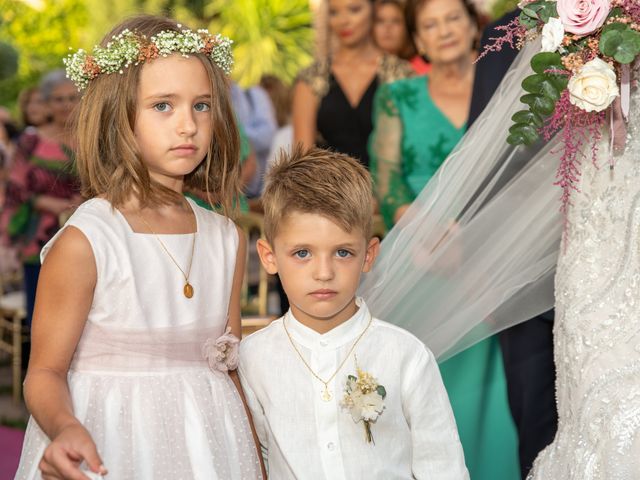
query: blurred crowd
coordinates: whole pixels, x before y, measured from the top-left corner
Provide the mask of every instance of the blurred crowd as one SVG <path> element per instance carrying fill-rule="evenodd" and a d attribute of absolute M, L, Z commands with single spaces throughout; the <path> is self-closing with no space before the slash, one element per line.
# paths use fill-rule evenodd
<path fill-rule="evenodd" d="M 479 32 L 478 16 L 470 3 L 461 0 L 425 2 L 398 0 L 343 0 L 323 2 L 317 13 L 318 49 L 315 63 L 302 71 L 291 86 L 274 74 L 263 75 L 258 85 L 242 88 L 233 82 L 230 86 L 241 137 L 242 178 L 245 196 L 240 202 L 240 211 L 261 211 L 259 198 L 263 185 L 262 178 L 282 148 L 287 148 L 295 142 L 332 148 L 358 158 L 376 174 L 381 211 L 385 216 L 389 228 L 399 216 L 395 210 L 401 211 L 427 180 L 425 175 L 416 181 L 408 171 L 399 189 L 406 189 L 408 180 L 412 191 L 402 191 L 402 204 L 396 209 L 388 205 L 394 202 L 386 192 L 398 181 L 397 172 L 388 171 L 389 162 L 399 162 L 401 156 L 387 157 L 380 147 L 401 152 L 408 141 L 394 134 L 398 144 L 389 143 L 386 118 L 382 118 L 389 97 L 375 94 L 383 84 L 410 77 L 419 78 L 429 72 L 432 79 L 423 97 L 406 99 L 421 111 L 419 103 L 429 97 L 448 119 L 452 105 L 459 113 L 466 109 L 471 90 L 472 64 Z M 31 316 L 38 274 L 40 249 L 56 232 L 61 223 L 82 200 L 74 169 L 73 112 L 81 97 L 72 82 L 66 78 L 63 69 L 44 74 L 40 83 L 21 92 L 14 115 L 5 108 L 0 107 L 0 272 L 22 269 L 27 295 L 27 318 Z M 428 159 L 431 171 L 437 168 L 457 139 L 456 133 L 437 157 Z M 444 88 L 452 79 L 449 73 L 466 77 L 455 78 L 459 91 Z M 441 47 L 438 31 L 443 29 L 451 46 Z M 442 64 L 450 65 L 453 58 L 456 72 L 440 73 Z M 453 126 L 465 125 L 464 115 L 454 114 Z M 207 201 L 197 191 L 185 193 L 203 204 Z M 418 158 L 411 160 L 412 168 L 423 169 Z M 419 118 L 414 126 L 416 132 L 424 128 Z M 377 122 L 384 125 L 374 131 Z"/>

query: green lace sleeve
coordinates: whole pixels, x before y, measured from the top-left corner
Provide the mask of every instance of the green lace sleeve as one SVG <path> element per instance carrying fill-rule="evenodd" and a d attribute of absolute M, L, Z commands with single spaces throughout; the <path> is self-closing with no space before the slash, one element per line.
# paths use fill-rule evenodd
<path fill-rule="evenodd" d="M 398 208 L 413 201 L 414 196 L 403 175 L 402 158 L 402 145 L 403 129 L 402 120 L 393 98 L 393 93 L 388 83 L 379 87 L 374 100 L 374 112 L 373 116 L 374 128 L 369 141 L 370 167 L 374 183 L 374 191 L 379 203 L 381 213 L 388 228 L 393 226 L 395 213 Z"/>

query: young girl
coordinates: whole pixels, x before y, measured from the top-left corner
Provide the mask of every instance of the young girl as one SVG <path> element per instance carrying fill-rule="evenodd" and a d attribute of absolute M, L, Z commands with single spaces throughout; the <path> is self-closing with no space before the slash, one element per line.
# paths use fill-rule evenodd
<path fill-rule="evenodd" d="M 43 265 L 36 300 L 32 335 L 33 351 L 25 384 L 25 398 L 33 417 L 28 426 L 17 479 L 47 478 L 85 479 L 108 473 L 115 479 L 254 479 L 263 476 L 235 374 L 237 338 L 228 333 L 240 336 L 239 298 L 245 254 L 244 240 L 230 219 L 203 209 L 181 195 L 185 188 L 207 191 L 212 202 L 228 207 L 238 190 L 238 138 L 224 74 L 231 64 L 229 40 L 200 31 L 194 33 L 167 19 L 145 16 L 128 20 L 113 30 L 91 57 L 81 50 L 67 62 L 69 77 L 86 90 L 77 114 L 78 168 L 88 201 L 81 205 L 59 233 L 42 250 Z"/>

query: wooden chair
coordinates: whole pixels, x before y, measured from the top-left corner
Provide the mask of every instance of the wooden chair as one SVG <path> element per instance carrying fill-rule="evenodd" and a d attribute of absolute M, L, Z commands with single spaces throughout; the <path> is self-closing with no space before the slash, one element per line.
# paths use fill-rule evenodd
<path fill-rule="evenodd" d="M 267 305 L 268 299 L 268 288 L 269 278 L 267 273 L 260 265 L 259 272 L 257 316 L 243 316 L 242 324 L 243 336 L 259 329 L 269 324 L 273 318 L 268 315 Z M 261 238 L 264 238 L 263 216 L 260 213 L 250 212 L 240 215 L 236 222 L 243 231 L 248 240 L 257 232 Z M 250 257 L 248 259 L 243 282 L 241 304 L 244 310 L 249 304 L 249 298 L 248 273 Z"/>
<path fill-rule="evenodd" d="M 26 296 L 22 288 L 22 277 L 18 272 L 8 274 L 0 274 L 0 350 L 9 354 L 12 359 L 12 385 L 13 401 L 18 405 L 22 399 L 22 363 L 23 321 L 26 316 Z M 13 290 L 9 289 L 12 287 L 19 289 Z"/>

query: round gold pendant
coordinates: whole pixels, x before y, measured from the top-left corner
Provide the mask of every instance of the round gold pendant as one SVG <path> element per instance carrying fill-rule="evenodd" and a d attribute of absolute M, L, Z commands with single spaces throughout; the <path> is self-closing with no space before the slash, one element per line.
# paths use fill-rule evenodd
<path fill-rule="evenodd" d="M 194 294 L 194 289 L 191 284 L 187 283 L 186 283 L 183 289 L 183 292 L 186 298 L 192 298 Z"/>

